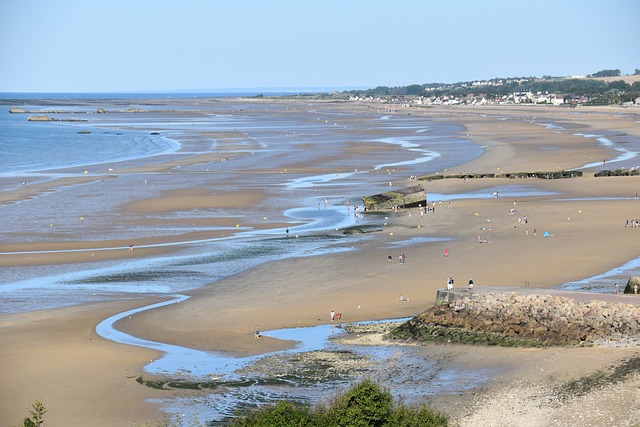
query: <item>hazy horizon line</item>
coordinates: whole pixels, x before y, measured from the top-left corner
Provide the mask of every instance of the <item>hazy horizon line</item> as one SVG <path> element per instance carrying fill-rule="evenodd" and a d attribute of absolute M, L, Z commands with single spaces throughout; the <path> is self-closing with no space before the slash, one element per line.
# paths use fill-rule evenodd
<path fill-rule="evenodd" d="M 143 90 L 104 90 L 82 91 L 38 91 L 34 90 L 26 91 L 0 91 L 0 94 L 115 94 L 149 94 L 160 93 L 164 94 L 183 93 L 195 94 L 200 93 L 260 93 L 264 92 L 269 93 L 299 93 L 312 92 L 319 93 L 350 90 L 365 90 L 371 88 L 363 86 L 359 87 L 355 86 L 349 86 L 323 87 L 250 87 L 228 88 L 192 89 L 163 89 Z"/>

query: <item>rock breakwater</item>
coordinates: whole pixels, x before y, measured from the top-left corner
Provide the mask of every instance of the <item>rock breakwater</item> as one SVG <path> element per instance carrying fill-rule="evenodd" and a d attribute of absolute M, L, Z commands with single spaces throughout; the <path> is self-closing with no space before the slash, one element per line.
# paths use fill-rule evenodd
<path fill-rule="evenodd" d="M 472 344 L 533 347 L 550 346 L 602 346 L 633 347 L 640 346 L 640 305 L 617 303 L 596 300 L 584 301 L 561 296 L 537 294 L 522 294 L 507 292 L 463 296 L 448 304 L 436 305 L 394 329 L 388 336 L 397 339 L 413 339 L 425 342 L 450 342 Z"/>

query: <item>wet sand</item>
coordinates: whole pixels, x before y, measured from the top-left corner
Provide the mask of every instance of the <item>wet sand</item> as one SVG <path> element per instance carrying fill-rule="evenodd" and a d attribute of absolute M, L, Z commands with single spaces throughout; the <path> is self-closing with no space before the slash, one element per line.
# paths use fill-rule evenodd
<path fill-rule="evenodd" d="M 256 354 L 289 347 L 291 343 L 253 338 L 256 323 L 264 330 L 328 323 L 331 309 L 342 314 L 343 322 L 413 316 L 430 306 L 450 275 L 462 286 L 472 276 L 477 286 L 515 286 L 550 287 L 593 276 L 640 257 L 639 228 L 625 228 L 625 220 L 640 217 L 640 201 L 633 196 L 640 191 L 640 177 L 596 178 L 588 170 L 582 178 L 559 180 L 523 180 L 493 179 L 420 182 L 428 193 L 456 194 L 477 191 L 491 193 L 495 187 L 524 186 L 554 195 L 510 198 L 462 199 L 436 205 L 436 213 L 421 215 L 417 209 L 388 213 L 387 225 L 368 240 L 355 242 L 350 252 L 270 262 L 208 286 L 187 292 L 192 298 L 180 304 L 149 311 L 117 323 L 117 328 L 138 337 L 205 350 L 220 350 L 241 355 Z M 80 306 L 0 317 L 4 339 L 0 351 L 0 378 L 5 385 L 0 411 L 12 425 L 25 416 L 27 407 L 37 398 L 48 406 L 47 426 L 81 426 L 90 418 L 97 425 L 141 423 L 159 416 L 158 408 L 144 400 L 161 394 L 134 381 L 147 361 L 158 356 L 151 351 L 109 342 L 95 336 L 95 324 L 124 307 L 144 305 L 142 300 Z M 591 125 L 640 137 L 636 110 L 586 110 L 589 114 L 576 115 L 565 108 L 431 108 L 410 112 L 464 124 L 471 139 L 487 147 L 482 157 L 445 172 L 449 173 L 572 169 L 605 157 L 612 160 L 616 153 L 574 133 L 588 133 Z M 489 356 L 495 366 L 504 368 L 492 383 L 491 392 L 473 414 L 488 420 L 467 425 L 493 425 L 513 408 L 502 407 L 523 371 L 530 381 L 540 381 L 534 366 L 554 375 L 581 376 L 639 353 L 636 349 L 522 350 L 456 348 L 452 363 L 482 366 Z M 164 196 L 138 200 L 126 207 L 134 213 L 201 205 L 200 193 L 185 188 L 183 193 L 167 192 Z M 67 253 L 63 260 L 53 254 L 41 254 L 31 263 L 83 262 L 87 253 Z M 539 408 L 524 404 L 517 417 L 544 417 L 565 412 L 555 407 L 542 414 Z M 564 124 L 572 130 L 551 130 L 528 120 L 534 115 Z M 232 202 L 244 207 L 261 197 L 259 189 Z M 433 401 L 437 408 L 449 412 L 459 412 L 448 397 Z M 612 401 L 628 392 L 628 382 L 608 388 Z M 451 239 L 436 243 L 402 243 L 418 237 Z M 582 399 L 582 412 L 596 410 L 593 396 Z M 622 425 L 629 413 L 621 412 L 612 424 Z M 593 423 L 566 421 L 565 425 L 600 425 L 595 417 Z M 466 408 L 477 399 L 455 399 Z M 581 402 L 559 402 L 569 411 Z M 124 240 L 100 242 L 106 246 L 119 246 Z M 535 353 L 544 354 L 541 364 L 533 364 Z M 212 199 L 210 203 L 229 204 L 228 198 Z M 20 199 L 26 195 L 8 194 L 3 199 Z M 148 253 L 138 248 L 133 256 L 145 257 Z M 398 264 L 398 255 L 406 254 L 406 264 Z M 3 266 L 17 262 L 2 256 Z M 25 251 L 45 242 L 21 246 Z M 130 257 L 125 249 L 113 256 Z M 398 302 L 399 295 L 410 297 L 410 301 Z M 490 242 L 477 244 L 479 234 Z M 308 164 L 290 165 L 303 171 Z M 528 224 L 516 223 L 527 214 Z M 413 185 L 404 178 L 397 185 Z M 80 249 L 83 242 L 67 244 Z M 99 399 L 106 394 L 118 398 Z M 395 114 L 407 113 L 398 107 Z M 542 237 L 546 230 L 553 236 Z M 96 400 L 100 410 L 96 416 Z"/>

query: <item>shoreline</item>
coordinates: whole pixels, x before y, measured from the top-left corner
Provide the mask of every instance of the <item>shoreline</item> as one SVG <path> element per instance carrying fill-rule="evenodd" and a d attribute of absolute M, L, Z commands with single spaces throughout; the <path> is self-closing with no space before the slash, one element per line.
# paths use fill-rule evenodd
<path fill-rule="evenodd" d="M 406 317 L 420 313 L 435 300 L 435 292 L 452 274 L 460 284 L 472 276 L 478 287 L 525 285 L 548 288 L 611 270 L 640 255 L 637 240 L 638 229 L 624 228 L 624 220 L 637 215 L 640 202 L 633 200 L 593 200 L 599 197 L 629 197 L 640 189 L 639 177 L 585 177 L 573 182 L 543 182 L 520 180 L 515 183 L 555 194 L 551 196 L 518 197 L 515 216 L 508 213 L 515 203 L 510 199 L 487 200 L 471 199 L 452 200 L 452 208 L 438 204 L 436 214 L 420 215 L 418 209 L 389 213 L 388 224 L 365 240 L 354 242 L 355 251 L 304 258 L 290 258 L 263 264 L 208 285 L 182 293 L 192 295 L 188 301 L 123 319 L 117 325 L 118 329 L 138 337 L 208 351 L 220 350 L 234 354 L 258 354 L 291 346 L 272 339 L 254 339 L 255 324 L 266 330 L 306 325 L 330 324 L 329 311 L 341 312 L 344 322 Z M 471 139 L 487 148 L 479 158 L 446 172 L 522 170 L 579 166 L 602 156 L 604 149 L 592 141 L 570 134 L 552 134 L 543 127 L 515 118 L 513 122 L 478 116 L 480 111 L 503 114 L 505 110 L 461 109 L 426 110 L 429 117 L 451 120 L 466 126 Z M 86 329 L 107 317 L 81 315 L 88 305 L 0 317 L 8 336 L 13 336 L 17 328 L 26 328 L 15 339 L 12 350 L 0 349 L 0 360 L 21 359 L 28 371 L 30 358 L 23 358 L 25 341 L 44 342 L 57 356 L 47 362 L 60 368 L 47 373 L 41 389 L 56 395 L 52 385 L 64 380 L 66 373 L 82 368 L 96 371 L 88 377 L 101 382 L 106 373 L 122 377 L 142 372 L 144 363 L 128 353 L 148 352 L 90 338 L 81 351 L 91 353 L 96 345 L 107 352 L 111 361 L 104 368 L 78 360 L 67 360 L 65 346 L 86 335 Z M 128 379 L 124 380 L 132 390 L 130 411 L 119 415 L 129 421 L 142 422 L 159 414 L 157 406 L 143 402 L 157 393 Z M 15 408 L 18 400 L 29 406 L 38 390 L 24 386 L 30 377 L 17 378 L 4 376 L 5 384 L 23 384 L 17 396 L 5 396 L 1 411 L 17 422 L 24 414 L 23 408 Z M 472 191 L 490 191 L 497 183 L 453 181 L 425 183 L 427 193 L 462 194 Z M 195 204 L 194 196 L 184 199 L 150 198 L 136 205 L 143 212 L 153 212 L 157 203 L 175 210 L 175 203 Z M 48 318 L 50 329 L 68 328 L 66 336 L 47 335 L 47 331 L 34 328 L 28 317 Z M 639 126 L 628 126 L 628 117 L 599 117 L 597 123 L 608 123 L 610 119 L 634 136 L 640 136 Z M 85 398 L 74 396 L 80 402 L 74 410 L 64 405 L 68 421 L 92 411 Z M 525 235 L 526 226 L 516 223 L 516 218 L 528 214 L 530 233 L 537 227 L 539 236 Z M 478 245 L 476 238 L 482 228 L 491 228 L 488 245 Z M 51 407 L 46 425 L 75 425 L 59 423 Z M 452 239 L 425 245 L 413 241 L 426 238 Z M 122 404 L 118 402 L 104 408 L 117 413 Z M 511 140 L 502 134 L 521 134 L 522 140 Z M 499 186 L 514 186 L 514 180 L 502 179 Z M 405 252 L 407 264 L 399 264 L 396 257 Z M 408 185 L 404 178 L 394 178 L 398 186 Z M 397 302 L 400 294 L 410 297 L 410 302 Z M 254 203 L 240 195 L 236 203 Z M 65 257 L 68 262 L 79 262 L 80 256 Z M 101 303 L 90 307 L 113 307 L 114 303 Z M 552 238 L 542 238 L 542 232 L 550 230 Z M 44 256 L 42 263 L 60 262 Z M 524 110 L 514 109 L 513 116 L 521 116 Z M 472 366 L 469 355 L 461 358 Z M 393 264 L 387 262 L 387 255 L 393 255 Z M 141 249 L 135 256 L 149 255 Z M 443 249 L 449 249 L 449 256 L 443 257 Z M 602 251 L 615 245 L 616 251 Z M 362 107 L 346 106 L 347 111 Z M 91 384 L 80 389 L 93 390 Z M 256 194 L 267 194 L 262 188 Z M 80 243 L 69 243 L 71 249 Z"/>

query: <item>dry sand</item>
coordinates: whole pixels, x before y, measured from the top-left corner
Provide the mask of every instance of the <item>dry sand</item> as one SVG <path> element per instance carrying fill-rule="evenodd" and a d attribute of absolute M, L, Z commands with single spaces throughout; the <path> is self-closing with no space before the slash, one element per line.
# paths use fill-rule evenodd
<path fill-rule="evenodd" d="M 430 306 L 449 275 L 462 285 L 472 276 L 476 285 L 549 287 L 599 274 L 640 256 L 640 228 L 624 228 L 625 219 L 640 218 L 640 201 L 632 197 L 640 191 L 640 177 L 596 178 L 587 172 L 583 178 L 560 180 L 442 180 L 422 183 L 428 193 L 460 193 L 475 190 L 491 192 L 494 186 L 523 185 L 549 192 L 554 196 L 519 197 L 516 202 L 507 198 L 464 200 L 436 204 L 436 213 L 421 216 L 417 210 L 388 213 L 387 225 L 370 240 L 356 243 L 352 252 L 271 262 L 189 293 L 193 297 L 182 304 L 148 311 L 119 322 L 116 327 L 135 336 L 206 350 L 222 350 L 240 354 L 257 354 L 289 347 L 291 343 L 252 337 L 256 323 L 264 330 L 329 322 L 330 310 L 342 313 L 344 322 L 412 316 Z M 158 356 L 151 351 L 108 342 L 96 336 L 95 325 L 111 314 L 145 302 L 127 301 L 116 304 L 98 304 L 0 317 L 3 342 L 0 348 L 0 381 L 4 384 L 0 406 L 4 425 L 15 425 L 26 413 L 26 409 L 36 398 L 48 405 L 47 426 L 96 426 L 129 425 L 159 418 L 157 407 L 144 401 L 159 394 L 133 381 L 147 361 Z M 578 132 L 588 133 L 590 123 L 636 136 L 640 135 L 639 119 L 628 110 L 589 110 L 588 120 L 565 109 L 544 109 L 472 107 L 424 110 L 419 113 L 464 124 L 470 138 L 487 147 L 483 156 L 446 173 L 467 172 L 526 171 L 566 169 L 615 155 L 586 138 L 572 135 Z M 580 377 L 639 353 L 637 349 L 585 349 L 511 350 L 455 347 L 452 363 L 481 366 L 488 363 L 503 368 L 485 395 L 477 390 L 472 396 L 434 400 L 435 407 L 458 416 L 464 413 L 463 425 L 550 425 L 548 421 L 562 418 L 561 425 L 605 425 L 604 418 L 579 419 L 571 417 L 603 410 L 596 394 L 541 407 L 527 397 L 559 376 Z M 639 411 L 638 379 L 607 388 L 609 402 L 627 402 L 633 410 L 620 406 L 602 416 L 611 418 L 610 425 L 626 425 L 622 422 Z M 171 208 L 173 203 L 198 205 L 198 193 L 168 193 L 164 198 L 138 201 L 128 208 L 146 212 Z M 576 127 L 568 131 L 551 131 L 526 119 L 535 114 Z M 451 238 L 447 241 L 392 249 L 391 243 L 417 237 Z M 41 255 L 30 263 L 63 263 L 52 255 Z M 64 262 L 81 262 L 86 254 L 66 255 Z M 261 194 L 251 193 L 237 204 L 252 203 Z M 585 197 L 621 197 L 617 200 L 579 200 Z M 2 199 L 15 200 L 29 195 L 9 194 Z M 528 224 L 517 224 L 517 217 L 528 216 Z M 405 253 L 406 264 L 398 264 L 397 256 Z M 102 242 L 106 247 L 117 246 L 124 242 Z M 487 244 L 476 243 L 479 235 L 489 240 Z M 396 301 L 401 294 L 411 298 L 408 302 Z M 114 256 L 131 256 L 118 250 Z M 527 393 L 513 394 L 526 386 Z M 554 236 L 541 237 L 546 230 Z M 141 250 L 134 256 L 147 256 Z"/>

